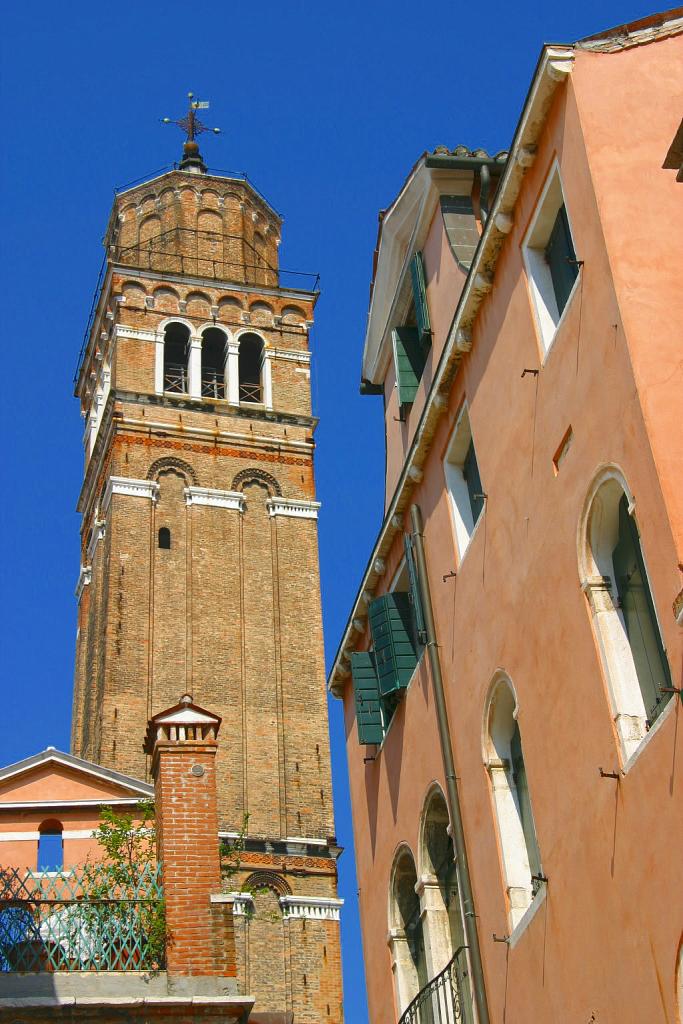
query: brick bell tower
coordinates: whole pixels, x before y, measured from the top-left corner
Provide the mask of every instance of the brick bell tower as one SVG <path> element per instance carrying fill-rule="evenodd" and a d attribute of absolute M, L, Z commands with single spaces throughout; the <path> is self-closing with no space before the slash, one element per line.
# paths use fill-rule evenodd
<path fill-rule="evenodd" d="M 313 456 L 315 420 L 311 414 L 309 333 L 318 292 L 288 286 L 277 262 L 282 219 L 246 179 L 208 174 L 194 137 L 200 128 L 191 102 L 183 159 L 178 169 L 117 193 L 104 240 L 106 255 L 99 289 L 74 388 L 85 420 L 85 474 L 78 507 L 82 515 L 82 559 L 78 589 L 78 629 L 72 735 L 73 753 L 138 777 L 149 778 L 150 764 L 141 747 L 146 721 L 188 692 L 198 704 L 224 719 L 216 767 L 219 827 L 224 835 L 239 833 L 248 815 L 248 836 L 232 888 L 253 890 L 235 901 L 238 972 L 243 991 L 256 995 L 255 1012 L 283 1014 L 262 1020 L 312 1022 L 342 1020 L 336 859 L 321 617 Z"/>

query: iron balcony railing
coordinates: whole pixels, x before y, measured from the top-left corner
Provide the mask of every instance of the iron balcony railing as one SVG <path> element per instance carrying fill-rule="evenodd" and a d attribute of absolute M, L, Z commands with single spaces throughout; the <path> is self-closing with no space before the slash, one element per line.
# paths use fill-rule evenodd
<path fill-rule="evenodd" d="M 166 364 L 164 368 L 164 391 L 174 393 L 187 393 L 188 389 L 188 374 L 187 367 L 182 365 Z"/>
<path fill-rule="evenodd" d="M 447 966 L 422 989 L 409 1005 L 400 1018 L 399 1024 L 471 1024 L 472 1018 L 469 990 L 466 954 L 466 947 L 460 947 L 456 952 Z"/>
<path fill-rule="evenodd" d="M 0 868 L 0 972 L 142 971 L 163 967 L 165 948 L 165 929 L 160 866 L 152 865 L 122 871 L 103 864 L 86 864 L 65 872 L 20 872 L 14 868 Z"/>
<path fill-rule="evenodd" d="M 205 369 L 202 371 L 201 390 L 202 397 L 208 397 L 216 399 L 225 399 L 225 393 L 224 374 L 217 370 L 209 370 Z"/>

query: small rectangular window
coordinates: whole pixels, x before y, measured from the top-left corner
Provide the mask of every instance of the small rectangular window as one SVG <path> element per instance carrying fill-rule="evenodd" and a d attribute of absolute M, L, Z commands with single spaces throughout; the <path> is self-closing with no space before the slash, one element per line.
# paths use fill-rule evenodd
<path fill-rule="evenodd" d="M 580 264 L 576 257 L 576 251 L 558 165 L 556 161 L 540 198 L 522 246 L 522 250 L 533 308 L 544 353 L 549 350 L 561 319 L 576 286 Z"/>
<path fill-rule="evenodd" d="M 44 832 L 40 834 L 38 843 L 37 864 L 38 871 L 60 871 L 63 867 L 63 838 L 61 832 Z"/>
<path fill-rule="evenodd" d="M 549 268 L 556 301 L 560 313 L 564 310 L 578 273 L 578 268 L 567 217 L 566 208 L 563 203 L 558 212 L 545 251 L 545 257 Z"/>
<path fill-rule="evenodd" d="M 485 499 L 467 407 L 464 407 L 456 424 L 449 444 L 444 462 L 444 472 L 451 506 L 458 556 L 462 559 L 468 546 L 475 527 L 484 510 Z"/>

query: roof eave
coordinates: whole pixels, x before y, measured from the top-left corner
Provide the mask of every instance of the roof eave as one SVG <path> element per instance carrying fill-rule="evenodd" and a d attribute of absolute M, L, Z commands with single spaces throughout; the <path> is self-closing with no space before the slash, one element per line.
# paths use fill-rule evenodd
<path fill-rule="evenodd" d="M 343 696 L 344 685 L 350 676 L 349 654 L 355 647 L 353 637 L 359 625 L 364 626 L 367 616 L 367 606 L 378 580 L 374 570 L 375 562 L 389 551 L 395 534 L 401 527 L 400 517 L 407 504 L 425 458 L 438 420 L 446 405 L 444 401 L 463 355 L 471 346 L 471 333 L 479 307 L 492 286 L 492 276 L 498 254 L 511 227 L 514 210 L 526 169 L 533 164 L 538 139 L 545 125 L 545 120 L 557 87 L 566 80 L 573 67 L 574 45 L 543 47 L 515 133 L 509 156 L 490 214 L 476 250 L 464 288 L 457 305 L 448 335 L 420 420 L 351 611 L 328 677 L 328 688 L 337 697 Z"/>

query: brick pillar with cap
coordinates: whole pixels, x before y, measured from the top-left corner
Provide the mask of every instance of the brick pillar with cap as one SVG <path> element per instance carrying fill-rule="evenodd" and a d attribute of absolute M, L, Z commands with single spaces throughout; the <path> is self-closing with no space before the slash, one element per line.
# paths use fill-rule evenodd
<path fill-rule="evenodd" d="M 167 944 L 167 971 L 169 976 L 215 976 L 234 977 L 236 973 L 232 908 L 224 902 L 211 902 L 221 891 L 221 881 L 215 769 L 217 736 L 221 721 L 219 717 L 193 704 L 191 696 L 185 694 L 177 705 L 152 717 L 148 723 L 144 749 L 152 758 L 152 774 L 154 779 L 157 834 L 157 854 L 161 863 L 169 940 Z"/>

